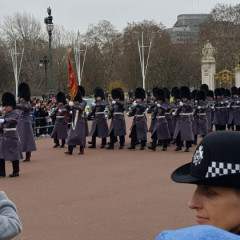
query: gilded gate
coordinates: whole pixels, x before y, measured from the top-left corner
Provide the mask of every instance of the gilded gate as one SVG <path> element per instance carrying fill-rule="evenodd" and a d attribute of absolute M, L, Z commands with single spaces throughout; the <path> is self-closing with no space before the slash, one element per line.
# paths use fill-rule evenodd
<path fill-rule="evenodd" d="M 216 88 L 224 88 L 231 89 L 232 86 L 235 86 L 235 73 L 231 72 L 227 70 L 222 70 L 221 72 L 214 74 L 215 84 Z"/>

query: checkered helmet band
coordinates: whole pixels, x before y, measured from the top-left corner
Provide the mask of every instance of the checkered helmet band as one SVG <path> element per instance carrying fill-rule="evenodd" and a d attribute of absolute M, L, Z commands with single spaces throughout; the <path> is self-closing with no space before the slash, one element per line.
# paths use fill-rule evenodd
<path fill-rule="evenodd" d="M 233 174 L 240 173 L 240 164 L 229 163 L 217 162 L 211 162 L 211 164 L 212 165 L 208 166 L 208 170 L 206 174 L 205 178 L 212 178 L 221 176 L 225 175 L 229 175 Z"/>

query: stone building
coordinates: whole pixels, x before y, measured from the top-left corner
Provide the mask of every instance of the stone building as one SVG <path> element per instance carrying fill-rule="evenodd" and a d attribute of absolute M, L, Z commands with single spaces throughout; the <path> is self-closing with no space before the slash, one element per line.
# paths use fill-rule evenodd
<path fill-rule="evenodd" d="M 210 16 L 210 14 L 182 14 L 177 16 L 177 21 L 172 28 L 168 29 L 167 30 L 170 35 L 172 43 L 184 43 L 196 39 L 199 31 L 200 24 Z"/>

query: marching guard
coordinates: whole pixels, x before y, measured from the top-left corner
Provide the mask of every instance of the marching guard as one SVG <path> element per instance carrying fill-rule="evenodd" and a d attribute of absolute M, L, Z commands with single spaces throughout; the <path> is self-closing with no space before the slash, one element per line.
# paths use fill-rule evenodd
<path fill-rule="evenodd" d="M 114 147 L 115 139 L 118 135 L 120 139 L 120 145 L 119 149 L 123 149 L 125 141 L 126 130 L 126 126 L 124 114 L 125 109 L 124 94 L 121 88 L 114 88 L 111 93 L 113 101 L 112 102 L 112 106 L 110 110 L 110 116 L 112 120 L 110 125 L 109 132 L 110 140 L 110 144 L 108 148 L 106 149 L 114 149 Z"/>
<path fill-rule="evenodd" d="M 79 145 L 80 145 L 80 150 L 79 154 L 81 155 L 84 154 L 84 148 L 86 144 L 86 137 L 85 132 L 86 134 L 85 126 L 86 122 L 85 121 L 85 116 L 84 114 L 87 103 L 86 101 L 82 99 L 81 90 L 80 91 L 78 86 L 78 91 L 74 99 L 74 101 L 70 101 L 68 105 L 72 110 L 72 124 L 69 131 L 67 139 L 68 149 L 68 151 L 64 154 L 71 155 L 72 155 L 74 146 Z"/>
<path fill-rule="evenodd" d="M 159 140 L 162 142 L 163 146 L 162 151 L 166 151 L 167 149 L 168 141 L 170 138 L 171 137 L 169 131 L 168 124 L 166 118 L 165 113 L 168 108 L 168 107 L 167 103 L 165 106 L 165 93 L 163 89 L 157 89 L 156 92 L 155 97 L 156 95 L 156 102 L 155 107 L 153 113 L 154 119 L 156 119 L 152 133 L 152 146 L 148 147 L 148 148 L 153 150 L 154 151 L 156 150 L 157 140 Z"/>
<path fill-rule="evenodd" d="M 87 115 L 86 111 L 84 111 L 84 115 L 85 125 L 85 135 L 86 137 L 89 136 L 89 131 L 88 124 Z M 78 88 L 81 93 L 82 98 L 85 97 L 85 91 L 84 87 L 80 85 L 79 87 L 78 85 Z"/>
<path fill-rule="evenodd" d="M 215 103 L 214 96 L 214 92 L 211 90 L 209 90 L 206 95 L 206 100 L 205 100 L 207 103 L 209 107 L 206 112 L 207 117 L 208 121 L 208 131 L 209 133 L 213 131 L 213 123 L 214 109 Z"/>
<path fill-rule="evenodd" d="M 9 175 L 9 177 L 15 177 L 19 176 L 19 160 L 23 158 L 21 149 L 20 140 L 16 127 L 18 123 L 19 114 L 15 111 L 16 106 L 16 102 L 15 97 L 12 93 L 6 92 L 5 92 L 2 97 L 2 105 L 5 109 L 5 115 L 0 120 L 1 125 L 2 123 L 3 131 L 3 136 L 2 140 L 0 144 L 0 177 L 4 177 L 6 176 L 5 165 L 5 161 L 11 161 L 12 163 L 13 170 L 12 174 Z"/>
<path fill-rule="evenodd" d="M 230 106 L 229 115 L 228 123 L 231 124 L 232 124 L 236 127 L 236 131 L 240 131 L 240 97 L 238 95 L 238 91 L 237 87 L 232 87 L 231 90 L 232 97 L 232 101 Z"/>
<path fill-rule="evenodd" d="M 135 93 L 135 100 L 130 108 L 130 111 L 128 112 L 128 116 L 134 116 L 131 128 L 131 132 L 129 137 L 131 138 L 131 146 L 127 149 L 135 149 L 135 146 L 137 141 L 141 141 L 141 145 L 140 150 L 144 150 L 146 145 L 147 139 L 147 130 L 148 132 L 147 125 L 147 120 L 144 112 L 147 108 L 147 104 L 144 102 L 145 96 L 145 90 L 142 88 L 136 88 Z"/>
<path fill-rule="evenodd" d="M 51 136 L 54 140 L 55 145 L 52 147 L 55 148 L 59 147 L 64 149 L 67 136 L 68 124 L 67 114 L 68 110 L 65 108 L 66 102 L 66 98 L 64 93 L 62 92 L 58 92 L 58 93 L 56 96 L 57 104 L 58 104 L 57 108 L 51 115 L 52 118 L 55 119 L 53 132 L 52 132 Z M 61 147 L 59 141 L 61 138 Z"/>
<path fill-rule="evenodd" d="M 32 151 L 36 151 L 36 147 L 35 140 L 33 135 L 33 131 L 31 121 L 30 114 L 31 110 L 31 106 L 30 102 L 31 94 L 29 86 L 27 83 L 21 83 L 18 88 L 18 93 L 19 101 L 20 103 L 16 105 L 16 109 L 18 110 L 19 118 L 19 120 L 17 126 L 17 131 L 20 137 L 21 149 L 22 152 L 26 152 L 26 156 L 25 160 L 22 161 L 24 162 L 29 162 L 31 157 L 31 153 Z"/>
<path fill-rule="evenodd" d="M 228 122 L 228 102 L 226 102 L 223 96 L 224 95 L 221 88 L 216 88 L 215 91 L 214 90 L 216 100 L 214 108 L 214 112 L 213 123 L 215 126 L 216 131 L 226 130 L 226 125 Z"/>
<path fill-rule="evenodd" d="M 174 133 L 174 130 L 173 117 L 171 113 L 173 105 L 175 105 L 171 102 L 170 101 L 170 93 L 169 89 L 165 88 L 163 88 L 165 94 L 165 98 L 164 107 L 166 108 L 165 113 L 166 118 L 169 131 L 171 138 L 169 140 L 169 145 L 171 141 Z"/>
<path fill-rule="evenodd" d="M 151 113 L 152 114 L 151 116 L 151 123 L 148 131 L 151 133 L 152 133 L 156 120 L 153 116 L 152 112 L 153 113 L 155 106 L 156 102 L 155 104 L 156 98 L 156 91 L 160 88 L 155 87 L 155 89 L 154 87 L 152 91 L 153 95 L 153 102 L 149 108 L 148 107 L 147 113 Z"/>
<path fill-rule="evenodd" d="M 102 139 L 101 146 L 100 148 L 105 148 L 106 142 L 106 138 L 108 135 L 108 127 L 107 120 L 105 116 L 105 109 L 107 105 L 108 104 L 104 101 L 105 99 L 104 91 L 100 88 L 96 88 L 94 96 L 96 101 L 92 104 L 92 111 L 91 113 L 94 117 L 91 130 L 89 135 L 93 137 L 92 138 L 91 146 L 88 147 L 91 148 L 96 148 L 96 137 L 98 137 Z"/>
<path fill-rule="evenodd" d="M 176 121 L 176 125 L 173 138 L 176 139 L 176 143 L 177 147 L 174 151 L 178 151 L 182 150 L 183 142 L 184 141 L 186 141 L 186 147 L 185 152 L 189 152 L 189 149 L 194 138 L 192 127 L 192 121 L 193 107 L 190 101 L 190 91 L 188 87 L 184 86 L 183 85 L 180 89 L 180 96 L 182 101 L 179 104 L 178 111 L 177 109 L 176 116 L 177 116 Z"/>
<path fill-rule="evenodd" d="M 195 98 L 197 102 L 197 107 L 195 111 L 196 127 L 196 133 L 198 136 L 198 134 L 202 136 L 200 137 L 205 137 L 208 133 L 208 121 L 206 113 L 209 107 L 208 108 L 208 103 L 205 101 L 206 97 L 206 95 L 204 91 L 200 90 L 198 91 L 197 92 Z"/>

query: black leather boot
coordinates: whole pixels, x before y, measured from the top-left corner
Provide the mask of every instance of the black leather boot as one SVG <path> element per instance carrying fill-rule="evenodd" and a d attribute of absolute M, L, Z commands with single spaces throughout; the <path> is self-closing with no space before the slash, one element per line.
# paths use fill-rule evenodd
<path fill-rule="evenodd" d="M 156 151 L 156 147 L 152 146 L 151 146 L 147 148 L 154 151 Z"/>
<path fill-rule="evenodd" d="M 185 150 L 185 152 L 189 152 L 189 148 L 188 146 Z"/>
<path fill-rule="evenodd" d="M 127 148 L 129 149 L 132 150 L 130 149 L 135 149 L 135 145 L 131 145 L 131 146 Z"/>
<path fill-rule="evenodd" d="M 106 138 L 102 138 L 101 146 L 100 147 L 101 149 L 105 148 L 106 144 Z"/>
<path fill-rule="evenodd" d="M 79 155 L 83 155 L 84 153 L 84 146 L 80 146 L 80 150 Z"/>
<path fill-rule="evenodd" d="M 13 173 L 8 176 L 10 177 L 18 177 L 19 175 L 19 160 L 14 160 L 16 161 L 12 161 Z"/>
<path fill-rule="evenodd" d="M 140 150 L 144 150 L 146 145 L 146 141 L 142 140 L 144 141 L 141 141 L 141 145 Z"/>
<path fill-rule="evenodd" d="M 178 146 L 177 147 L 175 150 L 175 151 L 179 151 L 183 149 L 182 148 Z"/>
<path fill-rule="evenodd" d="M 22 161 L 24 162 L 29 162 L 30 161 L 31 153 L 32 152 L 26 152 L 26 156 L 25 160 Z"/>
<path fill-rule="evenodd" d="M 72 155 L 73 150 L 73 146 L 69 145 L 68 147 L 68 151 L 66 152 L 65 153 L 65 154 L 70 155 Z"/>
<path fill-rule="evenodd" d="M 92 137 L 91 146 L 88 147 L 90 148 L 96 148 L 96 137 Z"/>
<path fill-rule="evenodd" d="M 64 148 L 65 146 L 65 139 L 62 139 L 62 143 L 60 147 L 60 148 Z"/>
<path fill-rule="evenodd" d="M 0 159 L 0 177 L 5 177 L 6 176 L 5 167 L 5 160 L 4 159 Z"/>
<path fill-rule="evenodd" d="M 110 150 L 114 150 L 114 145 L 110 144 L 106 149 Z"/>

